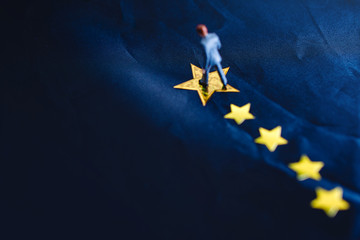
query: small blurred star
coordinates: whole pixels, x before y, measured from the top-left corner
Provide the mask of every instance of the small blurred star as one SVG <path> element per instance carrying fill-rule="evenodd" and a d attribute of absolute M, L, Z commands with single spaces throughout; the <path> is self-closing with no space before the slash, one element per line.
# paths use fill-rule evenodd
<path fill-rule="evenodd" d="M 274 152 L 276 149 L 278 145 L 284 145 L 288 143 L 288 141 L 282 137 L 281 136 L 281 130 L 282 130 L 281 126 L 279 126 L 271 130 L 268 130 L 260 127 L 259 130 L 261 136 L 255 139 L 255 143 L 262 144 L 266 146 L 269 150 L 269 151 Z"/>
<path fill-rule="evenodd" d="M 302 155 L 299 161 L 295 163 L 291 163 L 288 165 L 290 169 L 294 170 L 297 174 L 297 179 L 300 181 L 305 180 L 309 178 L 316 180 L 320 180 L 321 176 L 319 172 L 323 167 L 324 163 L 320 161 L 319 162 L 315 162 L 311 161 L 307 155 Z"/>
<path fill-rule="evenodd" d="M 231 112 L 225 115 L 224 118 L 228 119 L 232 119 L 239 125 L 245 121 L 246 120 L 254 119 L 255 117 L 249 112 L 250 110 L 250 103 L 247 104 L 241 107 L 237 106 L 233 104 L 230 105 L 231 109 Z"/>
<path fill-rule="evenodd" d="M 316 190 L 317 198 L 315 199 L 311 202 L 311 207 L 314 208 L 323 210 L 330 217 L 335 217 L 339 210 L 345 210 L 349 209 L 350 206 L 348 202 L 343 199 L 343 191 L 341 187 L 337 187 L 331 190 L 326 190 L 322 188 L 318 187 Z"/>

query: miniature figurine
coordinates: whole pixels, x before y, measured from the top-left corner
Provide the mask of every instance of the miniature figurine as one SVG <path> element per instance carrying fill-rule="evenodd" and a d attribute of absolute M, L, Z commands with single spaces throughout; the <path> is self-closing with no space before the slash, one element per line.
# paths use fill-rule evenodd
<path fill-rule="evenodd" d="M 205 69 L 203 69 L 203 79 L 199 80 L 199 84 L 203 86 L 203 87 L 207 87 L 208 86 L 208 82 L 209 72 L 214 65 L 216 69 L 219 74 L 221 80 L 223 84 L 223 89 L 226 89 L 227 83 L 227 79 L 223 71 L 221 64 L 222 59 L 220 55 L 218 50 L 221 48 L 221 44 L 218 36 L 214 33 L 208 33 L 208 30 L 206 26 L 202 24 L 198 24 L 196 28 L 197 33 L 202 37 L 201 42 L 203 46 L 205 51 L 206 59 Z"/>

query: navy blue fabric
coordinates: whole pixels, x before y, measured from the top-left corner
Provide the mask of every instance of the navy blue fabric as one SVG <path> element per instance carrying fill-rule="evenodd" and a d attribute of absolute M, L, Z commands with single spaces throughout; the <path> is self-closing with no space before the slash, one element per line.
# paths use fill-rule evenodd
<path fill-rule="evenodd" d="M 360 239 L 360 100 L 360 3 L 356 1 L 334 0 L 250 0 L 96 0 L 50 1 L 29 1 L 23 4 L 8 1 L 9 10 L 3 12 L 10 20 L 2 30 L 7 32 L 3 48 L 8 57 L 2 68 L 1 87 L 2 108 L 0 148 L 2 193 L 5 227 L 15 240 L 25 236 L 37 239 L 219 239 L 325 239 L 329 240 Z M 202 50 L 194 27 L 201 22 L 221 38 L 223 67 L 230 67 L 227 81 L 241 93 L 216 93 L 204 108 L 196 92 L 174 89 L 172 87 L 192 78 L 190 63 L 203 67 Z M 316 197 L 315 190 L 318 185 L 329 190 L 340 185 L 344 190 L 344 197 L 351 205 L 350 210 L 339 212 L 335 219 L 328 218 L 323 211 L 312 209 L 309 204 Z M 324 161 L 325 167 L 321 170 L 322 180 L 298 182 L 295 173 L 287 168 L 288 163 L 297 161 L 305 153 L 314 161 Z M 259 127 L 270 129 L 280 125 L 283 129 L 282 136 L 290 142 L 271 153 L 263 146 L 254 143 Z M 249 102 L 256 119 L 238 124 L 222 117 L 230 111 L 230 103 L 241 106 Z"/>

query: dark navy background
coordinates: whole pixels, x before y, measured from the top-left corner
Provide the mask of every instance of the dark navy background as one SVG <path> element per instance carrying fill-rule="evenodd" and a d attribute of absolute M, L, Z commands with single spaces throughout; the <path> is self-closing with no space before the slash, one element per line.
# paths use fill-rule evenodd
<path fill-rule="evenodd" d="M 360 239 L 360 18 L 360 5 L 359 1 L 303 0 L 251 0 L 184 0 L 180 1 L 130 0 L 96 0 L 6 2 L 2 15 L 7 17 L 3 31 L 5 62 L 2 66 L 1 86 L 0 179 L 3 186 L 1 214 L 5 221 L 3 239 L 172 239 L 309 239 Z M 194 29 L 198 23 L 205 23 L 211 32 L 217 32 L 222 42 L 223 67 L 229 66 L 228 81 L 241 93 L 215 93 L 206 107 L 202 106 L 196 92 L 174 89 L 173 86 L 192 78 L 190 64 L 203 65 L 199 40 Z M 315 190 L 317 186 L 329 189 L 342 185 L 344 197 L 351 205 L 351 210 L 339 212 L 334 219 L 328 218 L 323 211 L 312 209 L 309 204 L 316 197 Z M 323 178 L 320 182 L 309 180 L 298 182 L 295 173 L 287 168 L 288 163 L 297 161 L 305 153 L 314 161 L 324 161 L 325 167 L 320 171 Z M 259 127 L 270 129 L 282 125 L 283 135 L 290 142 L 271 153 L 263 146 L 254 143 Z M 222 117 L 230 111 L 230 103 L 241 106 L 249 102 L 256 119 L 239 125 Z"/>

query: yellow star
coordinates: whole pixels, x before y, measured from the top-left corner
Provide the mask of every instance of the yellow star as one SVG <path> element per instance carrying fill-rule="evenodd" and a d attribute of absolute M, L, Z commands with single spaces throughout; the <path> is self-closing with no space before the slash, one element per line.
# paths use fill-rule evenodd
<path fill-rule="evenodd" d="M 271 130 L 268 130 L 260 127 L 259 130 L 261 136 L 255 139 L 255 143 L 262 144 L 266 145 L 266 147 L 270 150 L 268 151 L 274 152 L 276 149 L 278 145 L 284 145 L 288 143 L 289 142 L 285 139 L 281 137 L 281 126 L 279 126 Z"/>
<path fill-rule="evenodd" d="M 317 198 L 315 199 L 311 202 L 311 207 L 313 208 L 320 209 L 324 210 L 326 214 L 330 217 L 335 217 L 339 210 L 346 210 L 350 207 L 349 203 L 342 198 L 343 194 L 343 191 L 341 187 L 337 187 L 329 191 L 319 187 L 316 190 Z"/>
<path fill-rule="evenodd" d="M 238 125 L 239 125 L 245 121 L 245 120 L 254 119 L 255 117 L 249 112 L 251 103 L 249 103 L 241 107 L 239 107 L 233 104 L 230 105 L 231 109 L 231 112 L 225 115 L 224 118 L 228 119 L 232 119 L 235 120 Z"/>
<path fill-rule="evenodd" d="M 302 155 L 299 161 L 295 163 L 291 163 L 288 165 L 290 169 L 294 170 L 297 174 L 297 179 L 300 181 L 305 180 L 309 178 L 316 180 L 320 180 L 321 176 L 319 172 L 322 168 L 324 165 L 324 163 L 320 161 L 318 162 L 314 162 L 310 160 L 308 156 L 304 155 Z"/>
<path fill-rule="evenodd" d="M 195 66 L 195 65 L 191 64 L 193 79 L 190 80 L 175 86 L 173 87 L 179 89 L 191 90 L 195 90 L 197 91 L 202 102 L 202 103 L 204 107 L 214 92 L 239 92 L 239 91 L 228 84 L 226 89 L 224 90 L 222 89 L 223 85 L 221 81 L 220 77 L 217 71 L 216 71 L 209 73 L 208 82 L 208 87 L 206 88 L 199 84 L 199 80 L 202 79 L 203 73 L 202 74 L 202 69 Z M 229 69 L 229 67 L 223 69 L 225 75 L 226 75 Z"/>

